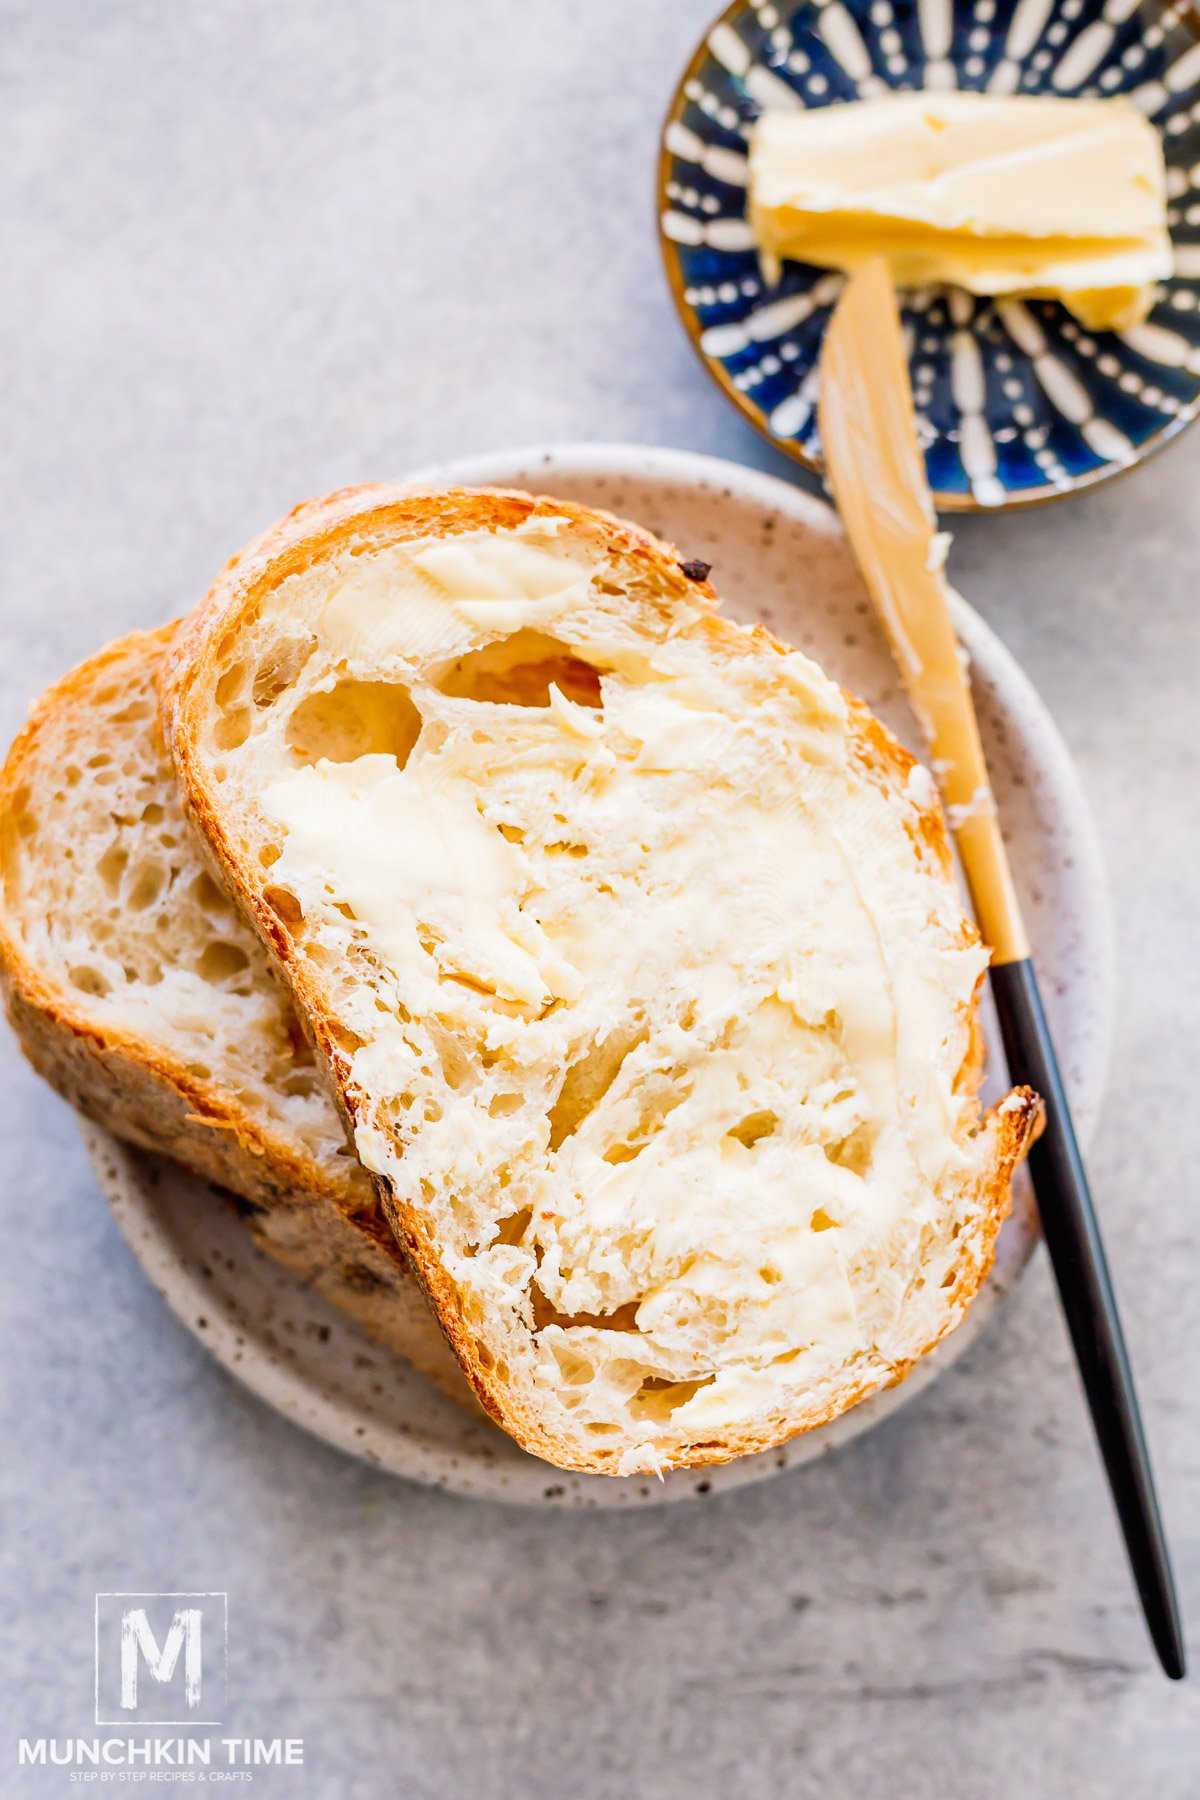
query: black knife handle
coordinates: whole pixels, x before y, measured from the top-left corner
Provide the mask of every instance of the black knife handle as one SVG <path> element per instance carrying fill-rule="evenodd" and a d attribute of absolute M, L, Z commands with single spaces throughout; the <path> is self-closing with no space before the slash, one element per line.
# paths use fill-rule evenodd
<path fill-rule="evenodd" d="M 1027 959 L 992 966 L 991 981 L 1011 1079 L 1040 1093 L 1046 1105 L 1046 1128 L 1029 1153 L 1028 1162 L 1048 1252 L 1150 1636 L 1166 1673 L 1175 1680 L 1185 1676 L 1186 1660 L 1179 1608 L 1131 1371 L 1106 1258 L 1032 963 Z"/>

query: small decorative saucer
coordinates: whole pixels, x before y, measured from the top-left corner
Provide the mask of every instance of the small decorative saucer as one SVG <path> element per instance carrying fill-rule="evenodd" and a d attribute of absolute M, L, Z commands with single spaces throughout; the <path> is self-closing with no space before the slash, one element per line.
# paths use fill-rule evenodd
<path fill-rule="evenodd" d="M 967 510 L 1042 502 L 1104 480 L 1174 438 L 1200 409 L 1200 41 L 1188 6 L 1136 0 L 804 0 L 798 5 L 735 0 L 697 48 L 672 98 L 663 132 L 659 176 L 660 234 L 669 280 L 681 318 L 704 363 L 729 398 L 777 447 L 812 469 L 821 466 L 815 416 L 817 363 L 824 324 L 841 285 L 841 276 L 789 261 L 777 288 L 766 288 L 745 212 L 746 135 L 756 115 L 768 106 L 817 106 L 919 87 L 1098 96 L 1129 95 L 1163 133 L 1176 270 L 1146 323 L 1119 333 L 1089 333 L 1055 301 L 979 301 L 958 290 L 930 289 L 901 296 L 912 348 L 912 379 L 931 486 L 940 509 Z"/>

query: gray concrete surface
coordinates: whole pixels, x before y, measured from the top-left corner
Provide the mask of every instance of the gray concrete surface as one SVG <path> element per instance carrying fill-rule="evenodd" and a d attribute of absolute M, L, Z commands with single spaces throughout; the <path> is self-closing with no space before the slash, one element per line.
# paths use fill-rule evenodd
<path fill-rule="evenodd" d="M 1044 1265 L 964 1362 L 902 1416 L 822 1466 L 710 1504 L 633 1517 L 569 1517 L 480 1508 L 380 1478 L 292 1430 L 221 1375 L 150 1292 L 99 1200 L 67 1112 L 0 1040 L 3 1392 L 0 1794 L 65 1793 L 66 1771 L 17 1771 L 16 1737 L 91 1729 L 92 1604 L 97 1589 L 230 1591 L 232 1730 L 305 1737 L 306 1768 L 261 1778 L 258 1791 L 321 1800 L 624 1796 L 1055 1797 L 1186 1800 L 1200 1793 L 1200 1708 L 1155 1672 L 1135 1610 Z M 538 438 L 639 438 L 772 463 L 696 367 L 668 308 L 653 236 L 649 185 L 657 124 L 675 73 L 715 1 L 283 0 L 9 0 L 0 10 L 0 146 L 5 364 L 0 392 L 0 729 L 7 740 L 36 689 L 105 637 L 187 605 L 230 549 L 300 496 L 462 451 Z M 1041 514 L 968 524 L 959 534 L 957 578 L 1035 676 L 1078 759 L 1104 835 L 1121 943 L 1120 1014 L 1109 1101 L 1093 1157 L 1187 1603 L 1200 1620 L 1196 1371 L 1200 1020 L 1196 942 L 1200 512 L 1200 432 L 1110 490 Z"/>

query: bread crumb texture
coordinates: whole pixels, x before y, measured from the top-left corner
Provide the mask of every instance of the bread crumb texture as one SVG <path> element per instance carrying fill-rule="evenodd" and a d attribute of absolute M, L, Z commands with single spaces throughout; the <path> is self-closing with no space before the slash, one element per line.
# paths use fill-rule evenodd
<path fill-rule="evenodd" d="M 323 1165 L 336 1158 L 345 1135 L 310 1046 L 259 939 L 201 860 L 157 742 L 155 676 L 158 658 L 145 653 L 143 638 L 130 638 L 89 680 L 85 707 L 57 706 L 41 724 L 35 760 L 4 812 L 0 844 L 6 917 L 31 960 L 79 1001 L 94 1019 L 151 1037 L 172 1053 L 197 1084 L 213 1085 L 277 1127 Z"/>
<path fill-rule="evenodd" d="M 318 1059 L 261 940 L 205 865 L 157 731 L 156 679 L 175 628 L 125 637 L 82 664 L 43 696 L 0 772 L 0 976 L 11 1021 L 33 1066 L 88 1117 L 136 1145 L 164 1153 L 242 1198 L 241 1211 L 255 1243 L 462 1404 L 474 1403 L 347 1138 L 323 1061 Z"/>
<path fill-rule="evenodd" d="M 174 701 L 177 754 L 197 812 L 272 939 L 342 1083 L 362 1161 L 384 1182 L 390 1213 L 486 1406 L 528 1447 L 568 1467 L 626 1473 L 722 1459 L 816 1424 L 895 1378 L 959 1319 L 986 1269 L 1031 1103 L 982 1123 L 975 1093 L 976 996 L 987 957 L 962 909 L 929 781 L 877 723 L 803 655 L 719 617 L 711 590 L 652 537 L 599 514 L 523 496 L 364 491 L 300 513 L 227 570 L 179 650 Z"/>

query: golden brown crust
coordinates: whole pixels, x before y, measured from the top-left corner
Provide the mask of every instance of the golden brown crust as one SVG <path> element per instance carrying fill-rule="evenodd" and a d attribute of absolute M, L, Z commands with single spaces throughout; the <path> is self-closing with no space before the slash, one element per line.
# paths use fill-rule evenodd
<path fill-rule="evenodd" d="M 145 1036 L 96 1017 L 83 993 L 56 980 L 29 954 L 5 887 L 14 842 L 21 826 L 23 789 L 35 778 L 44 735 L 63 716 L 83 708 L 100 678 L 132 654 L 155 663 L 162 658 L 176 627 L 169 625 L 155 632 L 132 634 L 87 660 L 42 694 L 0 770 L 0 985 L 8 1018 L 31 1065 L 82 1114 L 127 1142 L 165 1156 L 249 1203 L 248 1223 L 256 1241 L 277 1260 L 318 1287 L 322 1294 L 462 1404 L 471 1399 L 402 1253 L 383 1220 L 371 1184 L 353 1157 L 345 1157 L 345 1172 L 331 1172 L 212 1081 L 198 1080 L 168 1049 Z"/>
<path fill-rule="evenodd" d="M 314 1044 L 333 1072 L 341 1107 L 352 1130 L 357 1120 L 348 1087 L 349 1063 L 310 967 L 263 896 L 262 873 L 228 827 L 199 746 L 203 720 L 225 653 L 281 583 L 331 553 L 379 548 L 460 529 L 510 529 L 538 516 L 573 519 L 592 532 L 601 527 L 607 551 L 641 566 L 670 606 L 678 598 L 714 609 L 718 599 L 708 583 L 683 574 L 679 553 L 636 526 L 559 499 L 495 490 L 451 490 L 429 493 L 381 485 L 347 490 L 297 508 L 229 563 L 175 638 L 160 688 L 165 736 L 171 744 L 189 812 L 243 910 L 254 920 L 311 1029 Z M 686 1447 L 661 1459 L 662 1469 L 724 1462 L 825 1423 L 868 1394 L 897 1381 L 957 1323 L 991 1267 L 996 1235 L 1010 1205 L 1010 1178 L 1035 1129 L 1039 1103 L 1028 1090 L 1017 1090 L 982 1122 L 992 1141 L 989 1179 L 982 1195 L 977 1254 L 962 1257 L 941 1328 L 911 1357 L 855 1387 L 852 1383 L 807 1415 L 772 1413 L 749 1431 Z M 483 1358 L 459 1291 L 441 1264 L 425 1217 L 383 1178 L 377 1180 L 383 1205 L 483 1406 L 523 1447 L 566 1469 L 618 1474 L 619 1450 L 580 1453 L 576 1445 L 550 1432 Z M 873 780 L 893 791 L 906 782 L 914 762 L 861 702 L 848 696 L 854 752 Z M 748 633 L 716 615 L 704 620 L 717 649 L 739 655 L 782 646 L 761 626 Z M 941 806 L 935 798 L 922 813 L 917 851 L 944 873 L 952 866 Z M 973 1051 L 960 1074 L 960 1082 L 974 1081 Z M 978 941 L 973 927 L 966 927 L 964 942 Z"/>

